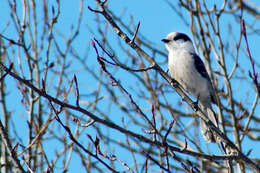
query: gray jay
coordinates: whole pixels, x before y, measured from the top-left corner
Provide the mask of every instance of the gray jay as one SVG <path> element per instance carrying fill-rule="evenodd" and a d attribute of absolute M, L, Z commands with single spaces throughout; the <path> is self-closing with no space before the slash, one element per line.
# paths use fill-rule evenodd
<path fill-rule="evenodd" d="M 212 122 L 218 128 L 218 120 L 213 110 L 211 105 L 212 103 L 216 104 L 216 98 L 211 81 L 205 67 L 203 62 L 200 58 L 196 53 L 191 40 L 186 34 L 175 32 L 173 32 L 168 34 L 166 38 L 161 40 L 165 43 L 168 54 L 168 67 L 171 77 L 176 80 L 180 84 L 182 89 L 186 92 L 197 98 L 198 105 L 204 113 Z M 219 142 L 216 132 L 215 134 L 206 124 L 201 118 L 200 120 L 201 131 L 203 136 L 207 142 Z"/>

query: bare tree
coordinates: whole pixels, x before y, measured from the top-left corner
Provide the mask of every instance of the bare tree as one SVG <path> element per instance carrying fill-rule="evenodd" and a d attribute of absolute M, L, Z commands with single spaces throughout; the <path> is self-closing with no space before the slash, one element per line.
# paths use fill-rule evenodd
<path fill-rule="evenodd" d="M 84 170 L 84 172 L 227 172 L 260 172 L 259 152 L 256 145 L 259 141 L 259 107 L 258 102 L 260 91 L 258 78 L 259 62 L 255 55 L 249 38 L 259 38 L 259 6 L 249 1 L 225 1 L 216 5 L 203 1 L 194 1 L 182 0 L 174 2 L 166 0 L 157 3 L 167 4 L 170 13 L 174 13 L 190 29 L 198 53 L 202 56 L 214 85 L 217 96 L 218 107 L 214 108 L 220 121 L 220 130 L 209 120 L 190 96 L 183 91 L 178 83 L 167 74 L 167 53 L 160 42 L 141 33 L 143 25 L 139 21 L 142 17 L 122 10 L 123 14 L 116 13 L 109 1 L 92 0 L 91 2 L 79 1 L 77 9 L 70 9 L 78 12 L 73 24 L 66 28 L 61 24 L 64 20 L 63 2 L 25 0 L 23 1 L 9 0 L 5 2 L 9 11 L 4 24 L 0 29 L 0 73 L 1 119 L 0 123 L 1 145 L 1 172 L 62 172 Z M 205 142 L 200 136 L 198 118 L 204 119 L 209 127 L 217 133 L 227 147 L 233 151 L 230 155 L 225 153 L 219 144 Z M 90 39 L 83 39 L 86 34 L 91 35 Z M 123 16 L 131 17 L 127 21 Z M 234 19 L 228 22 L 225 18 Z"/>

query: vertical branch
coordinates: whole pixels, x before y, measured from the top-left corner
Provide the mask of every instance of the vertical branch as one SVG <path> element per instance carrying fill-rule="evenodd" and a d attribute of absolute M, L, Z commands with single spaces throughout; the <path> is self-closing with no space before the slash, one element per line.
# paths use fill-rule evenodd
<path fill-rule="evenodd" d="M 5 92 L 6 87 L 5 78 L 8 73 L 4 73 L 4 75 L 2 70 L 0 70 L 0 96 L 2 112 L 1 119 L 3 122 L 3 124 L 1 121 L 3 127 L 1 131 L 1 136 L 3 139 L 3 135 L 6 134 L 6 136 L 10 136 L 9 127 L 10 112 L 9 114 L 8 109 L 6 102 L 7 101 L 6 94 L 6 90 Z M 12 167 L 10 162 L 8 158 L 8 152 L 6 146 L 5 148 L 5 144 L 1 139 L 0 156 L 1 160 L 2 158 L 1 164 L 4 165 L 1 169 L 3 172 L 3 173 L 7 173 Z M 4 54 L 2 55 L 0 52 L 0 61 L 3 62 L 5 61 Z M 2 40 L 0 40 L 0 50 L 2 47 Z M 9 71 L 11 71 L 13 64 L 11 64 L 9 68 Z"/>
<path fill-rule="evenodd" d="M 76 106 L 80 107 L 79 106 L 79 91 L 77 79 L 76 75 L 74 75 L 74 79 L 73 77 L 75 83 L 76 91 Z"/>

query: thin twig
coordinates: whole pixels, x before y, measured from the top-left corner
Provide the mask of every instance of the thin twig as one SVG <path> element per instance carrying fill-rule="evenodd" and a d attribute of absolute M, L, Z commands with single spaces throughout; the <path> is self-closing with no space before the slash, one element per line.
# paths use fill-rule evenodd
<path fill-rule="evenodd" d="M 255 64 L 253 59 L 251 55 L 251 53 L 249 47 L 247 36 L 246 28 L 244 19 L 242 19 L 242 32 L 244 36 L 246 43 L 246 48 L 251 64 L 253 72 L 253 77 L 252 77 L 258 93 L 259 96 L 260 94 L 260 84 L 258 82 L 258 74 L 255 70 Z"/>
<path fill-rule="evenodd" d="M 133 43 L 135 40 L 140 26 L 140 21 L 139 21 L 135 30 L 134 35 L 130 42 L 131 43 Z"/>
<path fill-rule="evenodd" d="M 79 91 L 77 79 L 76 75 L 75 74 L 73 78 L 75 82 L 76 92 L 76 104 L 79 108 Z"/>
<path fill-rule="evenodd" d="M 163 166 L 161 165 L 163 164 L 161 164 L 153 158 L 147 153 L 143 151 L 143 152 L 146 156 L 146 157 L 152 161 L 158 166 L 162 169 L 166 171 L 166 172 L 170 172 L 168 169 Z"/>

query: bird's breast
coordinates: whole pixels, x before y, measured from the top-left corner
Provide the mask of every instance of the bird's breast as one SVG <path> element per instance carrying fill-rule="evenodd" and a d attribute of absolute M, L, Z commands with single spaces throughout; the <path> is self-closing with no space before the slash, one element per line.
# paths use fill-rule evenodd
<path fill-rule="evenodd" d="M 169 54 L 168 66 L 171 77 L 178 81 L 181 85 L 184 90 L 189 93 L 195 97 L 197 97 L 207 93 L 208 88 L 208 84 L 206 80 L 198 73 L 194 65 L 194 61 L 188 52 L 183 52 L 185 53 L 180 52 L 179 54 Z"/>

